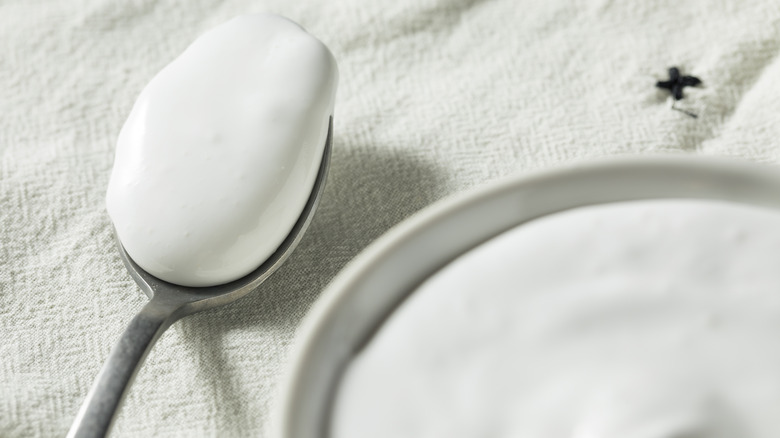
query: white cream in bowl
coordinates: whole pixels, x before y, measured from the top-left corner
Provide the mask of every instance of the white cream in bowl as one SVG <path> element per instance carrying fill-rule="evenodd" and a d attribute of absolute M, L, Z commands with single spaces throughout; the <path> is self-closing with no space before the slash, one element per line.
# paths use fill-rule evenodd
<path fill-rule="evenodd" d="M 470 251 L 429 278 L 396 309 L 348 366 L 335 393 L 329 431 L 332 438 L 376 437 L 699 438 L 771 438 L 780 430 L 780 217 L 778 210 L 715 201 L 659 200 L 598 205 L 550 215 L 519 226 Z"/>
<path fill-rule="evenodd" d="M 186 286 L 211 286 L 236 280 L 256 269 L 274 252 L 293 227 L 311 193 L 321 160 L 334 104 L 338 73 L 332 53 L 319 41 L 287 18 L 269 14 L 240 16 L 202 35 L 148 84 L 139 97 L 119 135 L 114 166 L 107 194 L 107 207 L 119 238 L 131 258 L 143 269 L 162 280 Z"/>

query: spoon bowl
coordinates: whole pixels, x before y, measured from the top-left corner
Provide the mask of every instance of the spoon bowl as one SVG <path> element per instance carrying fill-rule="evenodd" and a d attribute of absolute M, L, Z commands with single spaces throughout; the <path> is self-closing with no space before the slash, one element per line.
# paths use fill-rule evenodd
<path fill-rule="evenodd" d="M 164 331 L 180 318 L 198 312 L 230 303 L 254 290 L 281 266 L 298 244 L 311 221 L 324 189 L 330 161 L 333 125 L 331 117 L 320 166 L 310 195 L 298 219 L 285 239 L 273 254 L 257 268 L 246 276 L 225 284 L 208 287 L 186 287 L 163 281 L 153 276 L 137 265 L 127 253 L 118 237 L 116 239 L 121 258 L 130 275 L 150 300 L 132 320 L 109 355 L 80 409 L 67 436 L 76 438 L 103 437 L 107 435 L 125 396 L 140 366 L 156 341 Z"/>

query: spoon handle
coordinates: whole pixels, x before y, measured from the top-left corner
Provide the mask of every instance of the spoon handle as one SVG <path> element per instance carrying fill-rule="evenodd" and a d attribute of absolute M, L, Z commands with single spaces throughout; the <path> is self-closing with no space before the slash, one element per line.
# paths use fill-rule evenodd
<path fill-rule="evenodd" d="M 116 414 L 138 370 L 157 339 L 177 318 L 176 307 L 168 306 L 152 298 L 131 321 L 112 350 L 95 380 L 68 433 L 67 438 L 101 438 L 107 435 L 113 423 Z"/>

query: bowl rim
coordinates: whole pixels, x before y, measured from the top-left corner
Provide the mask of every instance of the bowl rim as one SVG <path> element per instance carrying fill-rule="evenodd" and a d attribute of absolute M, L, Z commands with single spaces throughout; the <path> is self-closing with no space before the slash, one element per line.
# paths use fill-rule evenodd
<path fill-rule="evenodd" d="M 654 179 L 667 189 L 683 182 L 681 195 L 649 196 L 636 188 L 602 187 L 605 192 L 602 200 L 576 202 L 572 196 L 541 214 L 520 214 L 521 220 L 513 220 L 510 227 L 493 227 L 489 235 L 450 255 L 445 263 L 428 263 L 425 279 L 462 254 L 513 227 L 539 217 L 582 206 L 646 199 L 706 199 L 730 201 L 768 207 L 780 208 L 780 196 L 771 196 L 780 192 L 780 172 L 773 166 L 730 157 L 657 155 L 651 156 L 610 158 L 570 164 L 550 169 L 538 170 L 503 178 L 444 198 L 417 212 L 394 226 L 365 248 L 336 275 L 312 306 L 296 332 L 293 345 L 288 354 L 287 369 L 280 382 L 271 436 L 279 438 L 306 438 L 325 435 L 312 432 L 324 426 L 306 424 L 306 413 L 322 415 L 311 410 L 306 380 L 318 365 L 313 360 L 314 351 L 326 332 L 335 330 L 331 323 L 342 307 L 355 299 L 367 277 L 385 264 L 390 257 L 425 234 L 442 227 L 449 218 L 471 214 L 490 201 L 524 190 L 533 192 L 534 187 L 555 185 L 562 182 L 570 184 L 579 180 L 619 177 L 628 180 L 634 177 Z M 413 291 L 415 287 L 399 286 L 397 290 L 404 289 L 402 299 Z M 345 347 L 352 355 L 362 347 L 358 344 Z M 363 327 L 362 336 L 370 338 L 372 331 Z M 313 419 L 319 424 L 328 418 Z M 394 307 L 383 311 L 391 314 Z M 663 178 L 671 178 L 664 184 Z"/>

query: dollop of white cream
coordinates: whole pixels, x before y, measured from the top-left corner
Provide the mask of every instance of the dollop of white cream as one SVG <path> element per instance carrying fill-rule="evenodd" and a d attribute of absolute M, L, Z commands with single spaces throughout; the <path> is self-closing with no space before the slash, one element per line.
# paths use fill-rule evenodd
<path fill-rule="evenodd" d="M 515 228 L 463 255 L 424 282 L 389 318 L 347 368 L 335 396 L 329 432 L 333 438 L 436 437 L 637 438 L 775 438 L 780 430 L 780 211 L 715 201 L 658 200 L 631 202 L 581 208 L 541 218 Z"/>
<path fill-rule="evenodd" d="M 320 165 L 335 98 L 338 75 L 336 63 L 327 47 L 289 19 L 269 14 L 240 16 L 202 35 L 178 57 L 153 78 L 140 95 L 120 133 L 107 196 L 107 208 L 119 238 L 131 258 L 146 271 L 163 280 L 186 286 L 211 286 L 238 279 L 260 266 L 278 247 L 293 227 L 310 195 Z"/>

